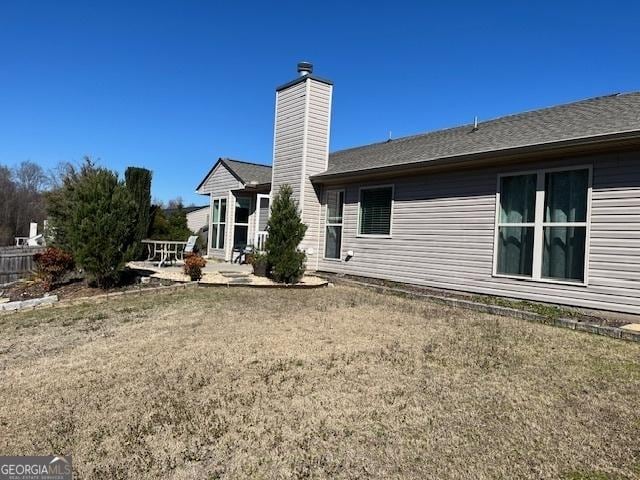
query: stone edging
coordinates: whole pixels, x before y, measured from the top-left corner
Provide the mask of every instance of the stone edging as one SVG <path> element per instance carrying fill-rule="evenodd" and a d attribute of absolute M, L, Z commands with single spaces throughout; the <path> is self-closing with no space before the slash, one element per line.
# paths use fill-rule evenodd
<path fill-rule="evenodd" d="M 11 308 L 0 308 L 0 315 L 15 313 L 29 309 L 59 307 L 83 304 L 84 303 L 98 303 L 125 296 L 133 296 L 144 295 L 154 293 L 171 292 L 188 288 L 197 287 L 216 287 L 221 288 L 233 287 L 256 288 L 279 289 L 309 289 L 325 287 L 329 284 L 326 281 L 317 285 L 289 285 L 285 284 L 265 285 L 239 284 L 206 284 L 195 281 L 189 282 L 176 283 L 171 285 L 155 287 L 133 289 L 110 293 L 100 294 L 89 297 L 82 297 L 58 300 L 56 295 L 34 299 L 7 303 L 0 305 L 0 307 L 4 307 L 11 304 Z"/>
<path fill-rule="evenodd" d="M 34 308 L 38 306 L 49 306 L 59 301 L 57 295 L 52 295 L 39 298 L 24 300 L 2 303 L 4 304 L 0 304 L 0 313 L 8 313 L 18 311 L 29 308 Z"/>
<path fill-rule="evenodd" d="M 454 307 L 462 308 L 496 315 L 514 317 L 523 320 L 561 327 L 630 341 L 640 342 L 640 332 L 635 332 L 617 327 L 605 326 L 579 321 L 568 318 L 552 318 L 536 313 L 502 306 L 492 305 L 456 298 L 416 292 L 404 289 L 371 284 L 354 280 L 328 275 L 315 274 L 338 284 L 351 285 L 366 288 L 381 293 L 399 294 L 412 297 L 424 299 Z"/>
<path fill-rule="evenodd" d="M 316 285 L 306 284 L 253 284 L 231 283 L 198 283 L 198 287 L 213 288 L 231 288 L 240 287 L 256 289 L 309 289 L 320 288 L 328 286 L 329 282 L 327 281 Z"/>
<path fill-rule="evenodd" d="M 184 283 L 157 287 L 140 288 L 96 295 L 88 297 L 81 297 L 58 301 L 57 296 L 43 297 L 44 298 L 51 298 L 55 297 L 55 301 L 50 301 L 45 303 L 35 304 L 29 304 L 24 306 L 19 309 L 7 310 L 0 310 L 0 315 L 20 312 L 28 309 L 32 310 L 36 309 L 68 306 L 77 305 L 85 303 L 99 303 L 126 296 L 140 296 L 153 293 L 172 292 L 198 286 L 198 282 L 188 282 Z M 33 300 L 21 301 L 21 303 L 29 302 Z M 32 299 L 35 300 L 42 300 L 40 299 Z"/>

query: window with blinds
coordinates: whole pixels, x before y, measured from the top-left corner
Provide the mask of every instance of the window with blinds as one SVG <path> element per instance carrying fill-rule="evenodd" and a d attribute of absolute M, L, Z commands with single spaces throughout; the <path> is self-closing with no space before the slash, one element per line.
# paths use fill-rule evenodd
<path fill-rule="evenodd" d="M 383 187 L 373 187 L 361 188 L 360 193 L 359 220 L 359 235 L 389 236 L 391 233 L 391 221 L 393 198 L 393 186 L 385 186 Z"/>

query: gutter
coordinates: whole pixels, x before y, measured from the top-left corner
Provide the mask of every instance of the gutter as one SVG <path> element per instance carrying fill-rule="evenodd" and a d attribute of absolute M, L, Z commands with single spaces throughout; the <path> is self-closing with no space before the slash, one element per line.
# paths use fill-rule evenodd
<path fill-rule="evenodd" d="M 353 178 L 359 178 L 369 175 L 377 175 L 389 173 L 400 173 L 406 170 L 425 169 L 440 166 L 450 166 L 463 165 L 473 161 L 487 159 L 496 160 L 507 159 L 511 157 L 517 157 L 528 154 L 540 154 L 596 145 L 605 146 L 612 144 L 636 144 L 640 139 L 640 129 L 596 136 L 581 137 L 546 143 L 525 145 L 503 149 L 468 153 L 446 157 L 441 157 L 429 160 L 420 160 L 408 163 L 360 169 L 334 173 L 323 173 L 309 177 L 313 183 L 327 183 L 332 181 Z"/>

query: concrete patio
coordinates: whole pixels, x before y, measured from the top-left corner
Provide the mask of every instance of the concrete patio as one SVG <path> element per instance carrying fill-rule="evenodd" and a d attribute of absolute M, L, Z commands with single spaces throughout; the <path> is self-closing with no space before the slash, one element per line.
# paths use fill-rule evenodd
<path fill-rule="evenodd" d="M 203 275 L 200 284 L 233 286 L 237 285 L 271 287 L 284 287 L 284 284 L 278 284 L 269 278 L 252 275 L 252 266 L 219 262 L 208 260 L 206 266 L 202 269 Z M 187 282 L 191 280 L 184 274 L 182 262 L 177 262 L 169 266 L 158 267 L 157 262 L 130 262 L 126 265 L 133 269 L 150 272 L 149 277 L 180 282 Z M 296 286 L 303 288 L 307 287 L 322 286 L 329 283 L 324 279 L 306 274 Z"/>

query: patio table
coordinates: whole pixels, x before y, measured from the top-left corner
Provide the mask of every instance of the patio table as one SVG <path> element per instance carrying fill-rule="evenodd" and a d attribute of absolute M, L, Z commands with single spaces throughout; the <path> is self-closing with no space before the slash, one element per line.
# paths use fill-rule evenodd
<path fill-rule="evenodd" d="M 159 260 L 158 266 L 162 267 L 166 262 L 183 261 L 184 257 L 184 249 L 188 242 L 184 241 L 171 241 L 146 239 L 140 243 L 146 244 L 149 252 L 147 261 Z"/>

